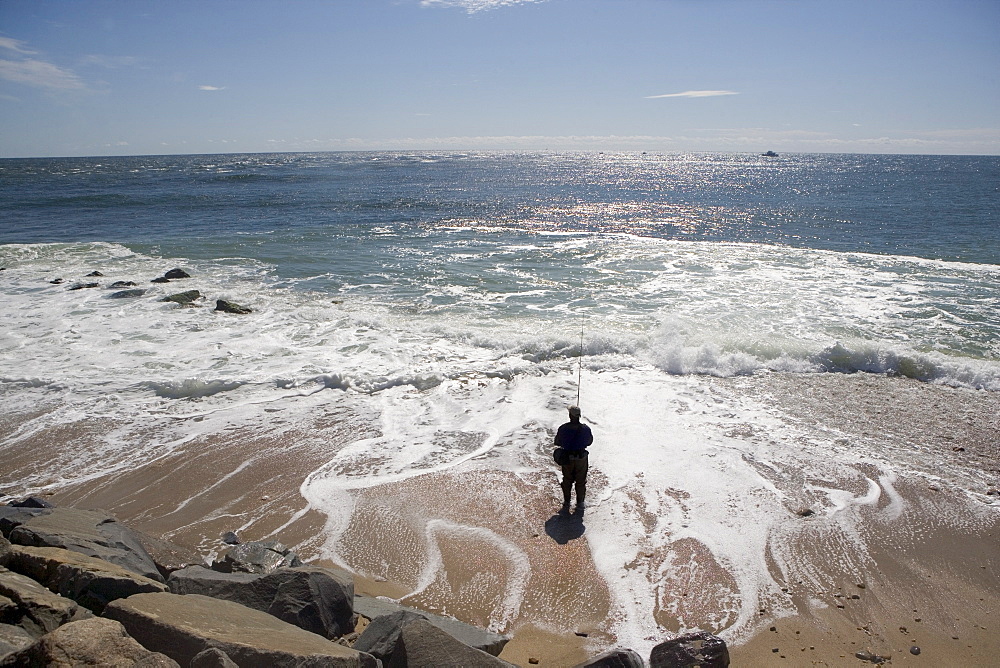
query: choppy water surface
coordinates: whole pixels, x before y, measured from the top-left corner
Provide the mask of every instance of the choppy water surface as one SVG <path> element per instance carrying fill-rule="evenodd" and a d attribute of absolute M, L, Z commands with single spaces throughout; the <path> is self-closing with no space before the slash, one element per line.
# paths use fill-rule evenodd
<path fill-rule="evenodd" d="M 833 516 L 872 501 L 870 484 L 892 498 L 894 477 L 922 469 L 918 461 L 866 452 L 867 477 L 857 472 L 858 452 L 835 439 L 804 442 L 799 427 L 745 398 L 719 396 L 704 379 L 767 373 L 883 373 L 964 389 L 1000 392 L 1000 205 L 1000 158 L 799 155 L 774 159 L 746 155 L 424 154 L 365 153 L 0 161 L 0 379 L 5 407 L 14 414 L 40 403 L 58 407 L 9 434 L 9 444 L 47 425 L 127 417 L 132 426 L 103 435 L 105 456 L 60 461 L 62 481 L 141 464 L 187 438 L 165 416 L 204 414 L 204 431 L 240 424 L 273 429 L 275 410 L 290 421 L 309 415 L 318 397 L 346 404 L 378 425 L 381 436 L 345 447 L 302 486 L 307 501 L 331 514 L 328 555 L 364 572 L 379 570 L 340 553 L 353 501 L 361 492 L 445 472 L 508 472 L 549 495 L 546 441 L 578 394 L 600 444 L 620 444 L 612 457 L 595 448 L 597 503 L 588 516 L 587 540 L 598 569 L 609 582 L 626 577 L 614 617 L 618 635 L 645 643 L 669 603 L 644 592 L 677 576 L 677 545 L 695 555 L 702 549 L 729 574 L 713 624 L 737 636 L 752 628 L 754 610 L 777 590 L 763 555 L 795 492 L 770 470 L 805 470 L 810 503 Z M 501 529 L 435 516 L 425 524 L 428 547 L 458 533 L 510 561 L 511 583 L 490 619 L 500 629 L 529 614 L 519 607 L 533 564 Z M 163 303 L 162 296 L 187 289 L 252 306 L 254 314 L 237 317 Z M 432 590 L 441 556 L 429 547 L 414 590 Z M 141 297 L 112 299 L 111 282 L 131 280 L 148 291 Z M 621 575 L 638 554 L 658 555 L 656 568 Z M 165 285 L 148 282 L 176 265 L 194 277 Z M 983 481 L 975 472 L 954 470 L 953 479 L 970 487 Z M 45 470 L 22 485 L 58 486 Z M 771 500 L 734 512 L 734 498 Z M 670 614 L 694 626 L 690 611 L 673 609 Z M 708 463 L 715 475 L 692 477 Z M 100 287 L 69 290 L 88 281 Z"/>

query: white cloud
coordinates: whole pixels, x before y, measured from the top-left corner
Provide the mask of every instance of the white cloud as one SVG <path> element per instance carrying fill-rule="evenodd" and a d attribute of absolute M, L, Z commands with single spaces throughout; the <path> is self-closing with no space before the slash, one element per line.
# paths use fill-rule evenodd
<path fill-rule="evenodd" d="M 717 96 L 735 95 L 739 94 L 738 92 L 723 90 L 695 90 L 676 93 L 646 96 L 646 99 L 673 98 L 679 97 L 690 98 L 712 97 Z"/>
<path fill-rule="evenodd" d="M 428 7 L 453 7 L 463 9 L 471 14 L 482 11 L 521 4 L 541 2 L 546 0 L 421 0 L 421 6 Z"/>
<path fill-rule="evenodd" d="M 198 85 L 199 90 L 206 91 L 217 91 L 222 90 L 226 87 L 220 87 L 209 85 Z"/>
<path fill-rule="evenodd" d="M 0 48 L 5 48 L 21 54 L 32 55 L 36 53 L 36 52 L 29 49 L 24 46 L 24 42 L 12 38 L 0 37 Z"/>
<path fill-rule="evenodd" d="M 82 89 L 86 87 L 82 81 L 72 72 L 47 62 L 34 59 L 15 61 L 0 59 L 0 78 L 15 82 L 42 88 L 67 90 L 74 89 Z"/>

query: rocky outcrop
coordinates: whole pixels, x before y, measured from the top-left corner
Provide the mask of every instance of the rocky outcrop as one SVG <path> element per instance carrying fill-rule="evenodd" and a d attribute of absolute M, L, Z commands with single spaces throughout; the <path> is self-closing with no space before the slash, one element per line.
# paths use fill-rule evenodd
<path fill-rule="evenodd" d="M 183 306 L 195 306 L 197 301 L 203 297 L 198 290 L 190 290 L 184 292 L 178 293 L 165 297 L 160 301 L 177 303 Z"/>
<path fill-rule="evenodd" d="M 31 644 L 7 656 L 0 662 L 0 666 L 43 666 L 55 668 L 76 668 L 80 666 L 141 666 L 145 668 L 179 668 L 178 663 L 162 654 L 149 651 L 129 636 L 121 624 L 109 619 L 93 618 L 68 623 L 50 632 Z"/>
<path fill-rule="evenodd" d="M 336 638 L 353 631 L 356 619 L 353 610 L 354 588 L 350 574 L 339 570 L 308 566 L 293 568 L 280 568 L 268 574 L 257 574 L 241 572 L 225 573 L 195 566 L 172 573 L 168 582 L 171 592 L 178 594 L 199 594 L 230 601 L 270 614 L 284 621 L 327 638 Z"/>
<path fill-rule="evenodd" d="M 150 536 L 140 531 L 133 532 L 141 545 L 150 556 L 164 580 L 173 572 L 192 566 L 205 564 L 205 560 L 199 553 L 168 541 Z"/>
<path fill-rule="evenodd" d="M 12 653 L 27 648 L 35 642 L 35 638 L 21 627 L 4 623 L 0 623 L 0 663 L 7 656 Z"/>
<path fill-rule="evenodd" d="M 499 655 L 506 643 L 510 640 L 509 636 L 501 635 L 478 628 L 449 617 L 436 615 L 380 598 L 356 595 L 354 601 L 354 612 L 365 617 L 374 623 L 382 617 L 405 611 L 418 615 L 464 644 L 495 656 Z"/>
<path fill-rule="evenodd" d="M 253 309 L 230 301 L 220 299 L 216 301 L 216 306 L 215 311 L 236 314 L 249 314 L 253 312 Z"/>
<path fill-rule="evenodd" d="M 3 604 L 5 622 L 21 627 L 31 635 L 37 637 L 49 632 L 68 622 L 91 617 L 91 613 L 71 600 L 51 592 L 40 584 L 27 577 L 0 567 L 0 596 L 7 600 Z"/>
<path fill-rule="evenodd" d="M 56 506 L 41 497 L 29 496 L 24 499 L 11 502 L 9 506 L 13 507 L 28 508 L 52 508 Z"/>
<path fill-rule="evenodd" d="M 494 656 L 466 645 L 424 619 L 417 619 L 409 622 L 402 628 L 391 655 L 384 664 L 386 668 L 401 668 L 431 666 L 461 666 L 465 668 L 511 668 L 513 665 Z"/>
<path fill-rule="evenodd" d="M 137 285 L 134 281 L 114 281 L 109 287 L 113 289 L 117 289 L 133 287 Z"/>
<path fill-rule="evenodd" d="M 10 506 L 0 506 L 0 534 L 8 538 L 14 529 L 35 517 L 49 513 L 47 509 Z"/>
<path fill-rule="evenodd" d="M 426 618 L 419 614 L 408 610 L 400 610 L 391 614 L 381 616 L 371 621 L 354 643 L 354 649 L 371 654 L 385 663 L 389 661 L 404 626 L 410 622 L 418 619 L 426 621 Z"/>
<path fill-rule="evenodd" d="M 196 655 L 213 647 L 223 652 L 238 665 L 271 666 L 278 668 L 286 666 L 316 666 L 377 668 L 377 660 L 370 655 L 361 653 L 282 621 L 271 615 L 231 602 L 194 594 L 155 593 L 138 595 L 112 602 L 105 610 L 105 616 L 121 622 L 131 636 L 148 649 L 166 654 L 182 665 L 189 665 Z"/>
<path fill-rule="evenodd" d="M 118 299 L 135 298 L 140 297 L 146 294 L 146 290 L 137 288 L 135 289 L 130 289 L 117 291 L 109 295 L 108 298 L 113 299 Z"/>
<path fill-rule="evenodd" d="M 258 573 L 262 574 L 271 572 L 278 568 L 299 566 L 302 562 L 297 555 L 278 541 L 253 541 L 237 545 L 226 552 L 221 559 L 213 562 L 212 569 L 223 573 L 237 572 Z"/>
<path fill-rule="evenodd" d="M 37 547 L 58 547 L 107 561 L 154 580 L 164 580 L 151 556 L 144 549 L 136 532 L 117 522 L 114 517 L 105 512 L 62 508 L 43 509 L 7 508 L 0 512 L 0 527 L 13 544 Z M 4 526 L 11 526 L 9 531 Z"/>
<path fill-rule="evenodd" d="M 73 285 L 68 288 L 68 290 L 72 291 L 84 289 L 97 288 L 100 284 L 96 282 L 89 282 L 85 283 L 78 283 Z"/>
<path fill-rule="evenodd" d="M 189 668 L 239 668 L 236 663 L 231 660 L 228 655 L 218 649 L 213 647 L 205 650 L 196 655 L 191 661 Z"/>
<path fill-rule="evenodd" d="M 382 598 L 354 594 L 353 577 L 344 570 L 304 566 L 295 554 L 276 541 L 238 543 L 210 568 L 192 564 L 203 559 L 194 552 L 127 528 L 106 512 L 55 508 L 42 499 L 28 499 L 11 506 L 0 506 L 0 530 L 13 540 L 0 539 L 0 665 L 129 665 L 228 668 L 241 665 L 296 666 L 422 666 L 511 666 L 497 657 L 510 638 Z M 721 639 L 700 631 L 656 645 L 649 660 L 656 668 L 719 667 L 729 666 L 728 650 Z M 577 668 L 641 668 L 643 660 L 632 650 L 618 649 L 594 657 Z M 92 610 L 121 623 L 116 627 L 77 625 L 83 620 L 93 620 Z M 358 615 L 371 621 L 360 635 L 353 632 Z M 236 544 L 240 539 L 229 531 L 224 538 Z"/>
<path fill-rule="evenodd" d="M 164 277 L 171 280 L 177 279 L 190 278 L 190 274 L 179 268 L 175 268 L 168 271 L 164 274 Z"/>
<path fill-rule="evenodd" d="M 104 560 L 86 556 L 82 554 L 59 548 L 46 548 L 14 546 L 7 567 L 12 571 L 22 574 L 45 586 L 52 591 L 76 602 L 99 615 L 110 601 L 140 593 L 167 591 L 167 586 Z"/>
<path fill-rule="evenodd" d="M 727 668 L 730 663 L 728 649 L 724 640 L 707 632 L 700 631 L 681 636 L 656 645 L 653 649 L 650 656 L 650 668 Z"/>
<path fill-rule="evenodd" d="M 645 664 L 641 656 L 633 650 L 627 649 L 615 649 L 600 654 L 583 663 L 578 664 L 573 668 L 644 668 Z"/>

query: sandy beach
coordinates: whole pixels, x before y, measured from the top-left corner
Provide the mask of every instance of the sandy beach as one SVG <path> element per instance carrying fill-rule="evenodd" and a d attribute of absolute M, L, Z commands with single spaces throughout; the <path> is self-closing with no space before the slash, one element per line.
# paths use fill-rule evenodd
<path fill-rule="evenodd" d="M 457 467 L 357 491 L 347 526 L 331 526 L 329 517 L 311 507 L 299 492 L 306 478 L 367 428 L 365 418 L 345 405 L 318 404 L 308 424 L 285 425 L 274 433 L 238 427 L 206 434 L 107 475 L 78 480 L 61 475 L 70 459 L 115 456 L 100 452 L 100 435 L 128 425 L 86 422 L 25 433 L 23 427 L 47 409 L 41 404 L 31 412 L 5 412 L 0 428 L 4 464 L 0 488 L 9 497 L 42 491 L 57 505 L 107 509 L 138 529 L 213 556 L 223 549 L 220 534 L 235 530 L 245 541 L 276 537 L 308 559 L 345 566 L 357 573 L 357 591 L 401 599 L 405 603 L 514 635 L 501 657 L 519 665 L 569 666 L 616 644 L 609 617 L 614 614 L 612 586 L 595 566 L 587 518 L 599 512 L 560 514 L 555 467 L 527 477 L 502 470 Z M 866 501 L 834 512 L 822 504 L 806 472 L 784 469 L 773 474 L 789 518 L 768 537 L 767 558 L 772 579 L 780 585 L 741 636 L 729 640 L 733 666 L 856 666 L 858 651 L 891 659 L 893 666 L 989 666 L 1000 650 L 995 610 L 1000 608 L 1000 410 L 997 394 L 866 374 L 761 375 L 704 380 L 719 397 L 757 402 L 801 427 L 801 437 L 879 454 L 897 465 L 891 480 L 858 457 L 859 479 L 834 481 Z M 736 576 L 701 542 L 681 538 L 661 551 L 640 554 L 622 569 L 648 572 L 658 600 L 654 616 L 664 639 L 688 627 L 723 633 L 733 617 L 719 614 L 741 596 Z M 594 452 L 591 481 L 596 499 L 602 492 L 601 452 Z M 735 437 L 754 437 L 760 425 L 734 426 Z M 539 448 L 547 449 L 546 433 L 539 433 Z M 439 551 L 428 563 L 427 544 Z M 334 552 L 327 549 L 332 535 L 338 543 Z M 25 488 L 26 479 L 44 482 Z"/>

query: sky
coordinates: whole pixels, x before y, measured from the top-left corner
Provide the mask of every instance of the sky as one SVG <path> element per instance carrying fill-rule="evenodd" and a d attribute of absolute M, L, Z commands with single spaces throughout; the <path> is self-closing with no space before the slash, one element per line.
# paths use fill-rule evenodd
<path fill-rule="evenodd" d="M 82 156 L 348 150 L 581 150 L 682 152 L 705 151 L 969 154 L 1000 154 L 1000 0 L 285 0 L 281 2 L 208 0 L 0 0 L 0 157 Z"/>

